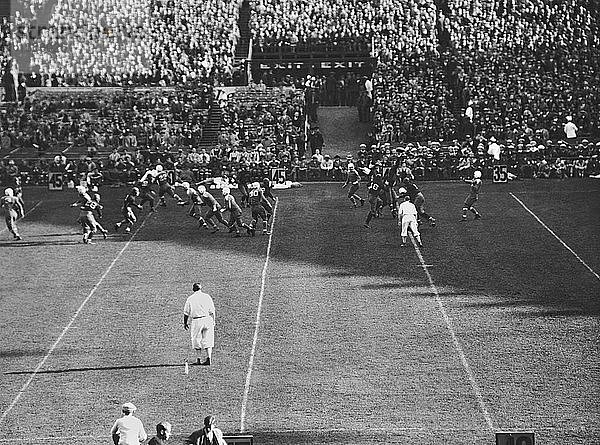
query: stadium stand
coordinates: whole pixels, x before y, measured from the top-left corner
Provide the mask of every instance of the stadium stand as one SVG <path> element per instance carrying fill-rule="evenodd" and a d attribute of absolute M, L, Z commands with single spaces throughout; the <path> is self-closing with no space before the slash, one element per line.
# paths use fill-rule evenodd
<path fill-rule="evenodd" d="M 189 86 L 185 89 L 132 91 L 106 89 L 90 92 L 35 93 L 23 104 L 2 106 L 2 154 L 15 151 L 35 164 L 20 167 L 35 172 L 39 155 L 102 158 L 101 169 L 114 169 L 106 178 L 127 181 L 149 161 L 189 167 L 197 178 L 226 171 L 233 175 L 244 164 L 261 177 L 270 169 L 284 169 L 290 179 L 343 179 L 347 153 L 332 153 L 326 162 L 305 122 L 316 128 L 318 105 L 357 105 L 360 120 L 372 122 L 369 145 L 352 160 L 362 166 L 378 161 L 387 166 L 407 164 L 422 179 L 455 178 L 479 167 L 489 174 L 491 166 L 501 160 L 519 177 L 577 176 L 597 173 L 600 104 L 599 7 L 591 0 L 438 0 L 361 2 L 360 7 L 350 0 L 284 1 L 262 0 L 251 3 L 249 26 L 257 51 L 302 54 L 375 54 L 378 60 L 372 76 L 350 70 L 298 77 L 288 74 L 277 77 L 265 73 L 261 83 L 290 86 L 284 89 L 250 88 L 229 96 L 220 111 L 211 86 L 231 83 L 236 47 L 240 42 L 240 6 L 250 7 L 238 0 L 191 1 L 183 3 L 155 0 L 146 9 L 139 0 L 90 2 L 82 1 L 20 0 L 10 22 L 2 22 L 2 61 L 9 84 L 14 55 L 23 69 L 23 56 L 30 55 L 30 87 L 46 85 Z M 575 123 L 578 137 L 566 141 L 565 123 Z M 122 162 L 109 164 L 106 156 L 116 149 Z M 500 155 L 491 154 L 497 138 Z M 40 27 L 43 15 L 49 27 Z M 213 139 L 206 145 L 208 131 Z"/>

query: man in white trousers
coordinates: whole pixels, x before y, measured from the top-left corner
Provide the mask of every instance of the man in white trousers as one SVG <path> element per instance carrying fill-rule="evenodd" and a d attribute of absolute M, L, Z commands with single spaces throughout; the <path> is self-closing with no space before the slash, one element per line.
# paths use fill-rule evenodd
<path fill-rule="evenodd" d="M 418 212 L 414 204 L 410 201 L 410 197 L 408 194 L 404 196 L 404 201 L 398 206 L 398 225 L 401 227 L 402 247 L 406 246 L 409 227 L 417 241 L 419 247 L 423 247 L 421 240 L 420 234 L 418 230 L 417 217 Z"/>
<path fill-rule="evenodd" d="M 184 314 L 183 323 L 185 331 L 190 329 L 192 346 L 197 352 L 197 364 L 206 366 L 211 364 L 212 352 L 214 345 L 215 308 L 214 303 L 210 295 L 201 291 L 201 285 L 198 283 L 193 283 L 193 289 L 194 293 L 187 298 L 184 308 Z"/>

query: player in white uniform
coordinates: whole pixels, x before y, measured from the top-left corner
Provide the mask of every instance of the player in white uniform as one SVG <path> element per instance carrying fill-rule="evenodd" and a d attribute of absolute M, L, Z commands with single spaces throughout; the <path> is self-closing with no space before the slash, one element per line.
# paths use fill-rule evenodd
<path fill-rule="evenodd" d="M 406 246 L 409 228 L 411 230 L 418 243 L 419 247 L 423 247 L 418 229 L 417 219 L 418 211 L 414 204 L 410 200 L 410 196 L 405 194 L 404 201 L 398 206 L 398 224 L 401 228 L 402 247 Z"/>
<path fill-rule="evenodd" d="M 22 239 L 18 231 L 16 224 L 17 219 L 22 218 L 24 215 L 23 207 L 18 197 L 14 195 L 14 192 L 12 188 L 6 188 L 4 194 L 0 200 L 0 206 L 4 208 L 6 225 L 15 240 L 20 240 Z"/>

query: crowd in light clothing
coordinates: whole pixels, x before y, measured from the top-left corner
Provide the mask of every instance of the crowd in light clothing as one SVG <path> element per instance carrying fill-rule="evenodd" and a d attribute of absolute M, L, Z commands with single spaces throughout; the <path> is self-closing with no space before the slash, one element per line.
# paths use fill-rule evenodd
<path fill-rule="evenodd" d="M 22 72 L 35 73 L 33 82 L 46 86 L 121 86 L 147 84 L 165 86 L 197 81 L 225 84 L 230 83 L 234 69 L 234 52 L 240 36 L 237 24 L 241 0 L 196 0 L 181 2 L 166 0 L 154 0 L 150 2 L 140 0 L 58 1 L 51 11 L 46 23 L 41 23 L 35 13 L 45 2 L 41 0 L 30 4 L 20 3 L 11 20 L 10 49 L 16 54 L 30 55 L 30 66 L 20 66 Z"/>

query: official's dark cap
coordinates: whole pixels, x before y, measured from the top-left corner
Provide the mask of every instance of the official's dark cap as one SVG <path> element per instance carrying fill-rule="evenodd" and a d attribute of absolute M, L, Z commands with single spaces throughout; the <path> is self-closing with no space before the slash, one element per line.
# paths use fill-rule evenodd
<path fill-rule="evenodd" d="M 193 286 L 193 291 L 199 291 L 201 288 L 201 284 L 199 283 L 194 283 Z"/>

